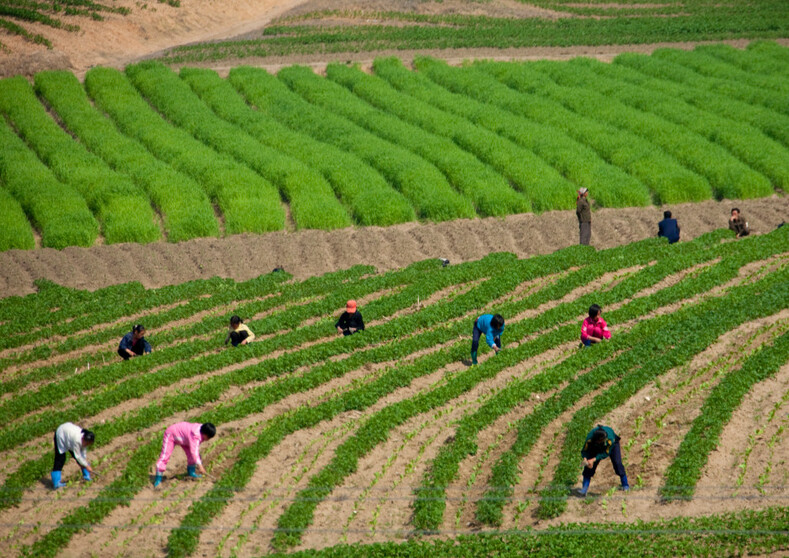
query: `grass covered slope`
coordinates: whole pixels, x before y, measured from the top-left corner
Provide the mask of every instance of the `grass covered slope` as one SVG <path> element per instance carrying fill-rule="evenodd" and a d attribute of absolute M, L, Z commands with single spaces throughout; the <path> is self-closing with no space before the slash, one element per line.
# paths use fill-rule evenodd
<path fill-rule="evenodd" d="M 4 423 L 0 446 L 10 457 L 1 466 L 0 533 L 11 555 L 54 556 L 87 547 L 113 554 L 132 547 L 147 555 L 216 555 L 327 547 L 338 543 L 398 541 L 418 533 L 462 531 L 470 521 L 505 530 L 531 528 L 534 516 L 582 522 L 613 507 L 597 536 L 629 550 L 634 542 L 614 524 L 659 514 L 665 521 L 632 525 L 636 539 L 703 554 L 714 547 L 765 552 L 787 548 L 786 532 L 777 527 L 785 512 L 763 488 L 785 492 L 789 485 L 769 452 L 786 447 L 780 430 L 789 379 L 789 231 L 784 229 L 735 241 L 729 231 L 717 231 L 674 246 L 655 238 L 604 251 L 578 246 L 521 261 L 506 252 L 446 268 L 433 259 L 380 275 L 364 265 L 299 282 L 279 271 L 247 282 L 214 279 L 149 290 L 134 282 L 89 293 L 41 283 L 37 294 L 0 300 L 0 417 Z M 577 450 L 587 430 L 601 421 L 609 424 L 623 437 L 623 454 L 634 491 L 618 498 L 608 466 L 601 467 L 586 503 L 568 498 L 579 477 Z M 182 479 L 183 454 L 175 452 L 162 489 L 152 490 L 149 471 L 159 452 L 163 428 L 177 420 L 215 422 L 219 436 L 203 445 L 202 455 L 212 477 L 193 484 Z M 52 493 L 45 479 L 51 466 L 51 432 L 64 421 L 74 421 L 97 433 L 90 457 L 98 473 L 93 484 L 80 484 L 78 468 L 66 464 L 67 489 Z M 731 452 L 729 420 L 741 405 L 763 437 L 751 450 L 763 456 L 736 485 L 741 463 L 702 459 L 716 451 Z M 472 321 L 483 312 L 499 312 L 507 319 L 503 352 L 494 357 L 483 343 L 479 367 L 467 364 Z M 610 343 L 579 351 L 579 324 L 591 303 L 601 304 L 614 334 Z M 468 539 L 474 549 L 510 544 L 535 550 L 584 544 L 556 529 L 534 537 Z M 136 322 L 146 324 L 153 354 L 124 363 L 115 355 L 119 338 Z M 333 323 L 347 299 L 357 299 L 368 329 L 351 337 L 338 336 Z M 237 348 L 222 346 L 229 315 L 239 314 L 257 335 L 256 342 Z M 703 506 L 712 488 L 734 514 L 688 520 L 698 497 Z M 716 412 L 715 430 L 691 413 L 706 401 Z M 645 449 L 664 435 L 665 422 L 648 417 L 673 415 L 672 433 L 648 455 Z M 778 382 L 763 402 L 746 396 L 767 380 Z M 425 544 L 380 547 L 410 555 Z M 664 490 L 678 478 L 684 487 L 680 498 Z M 736 535 L 721 534 L 738 520 L 742 522 Z M 648 389 L 660 389 L 660 398 L 640 397 Z M 772 415 L 747 406 L 757 404 L 775 409 Z M 327 555 L 355 555 L 341 546 Z"/>
<path fill-rule="evenodd" d="M 99 67 L 88 71 L 83 85 L 65 73 L 40 72 L 33 88 L 19 77 L 0 81 L 0 113 L 37 163 L 84 202 L 99 225 L 100 243 L 149 242 L 163 238 L 172 242 L 203 236 L 303 229 L 340 229 L 356 225 L 387 226 L 419 219 L 433 221 L 574 209 L 576 189 L 588 187 L 597 207 L 632 207 L 727 199 L 765 198 L 789 188 L 789 89 L 780 69 L 789 49 L 766 42 L 747 50 L 705 46 L 692 52 L 662 49 L 651 56 L 623 54 L 612 65 L 581 58 L 567 62 L 477 63 L 457 68 L 429 57 L 418 57 L 411 71 L 395 58 L 376 59 L 371 74 L 342 64 L 329 64 L 325 78 L 300 65 L 283 68 L 275 75 L 258 68 L 234 67 L 226 80 L 209 70 L 185 68 L 178 73 L 155 60 L 127 67 L 125 72 Z M 90 235 L 71 242 L 44 234 L 44 220 L 35 214 L 30 194 L 15 188 L 16 142 L 8 141 L 0 158 L 0 184 L 19 204 L 48 247 L 91 244 Z M 0 230 L 0 247 L 30 246 L 17 232 L 18 226 Z"/>

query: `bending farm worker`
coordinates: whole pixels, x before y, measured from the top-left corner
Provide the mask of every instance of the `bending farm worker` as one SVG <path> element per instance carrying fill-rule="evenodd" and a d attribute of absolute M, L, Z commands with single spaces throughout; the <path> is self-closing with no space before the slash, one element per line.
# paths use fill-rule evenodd
<path fill-rule="evenodd" d="M 229 330 L 224 342 L 226 346 L 229 340 L 232 342 L 232 346 L 236 347 L 240 345 L 245 345 L 254 340 L 256 335 L 244 324 L 242 319 L 239 316 L 235 315 L 230 318 Z"/>
<path fill-rule="evenodd" d="M 478 364 L 477 359 L 477 355 L 480 337 L 484 334 L 488 345 L 494 350 L 496 354 L 501 350 L 502 346 L 500 337 L 504 330 L 504 320 L 502 316 L 498 314 L 483 314 L 475 320 L 473 330 L 471 353 L 472 366 Z"/>
<path fill-rule="evenodd" d="M 591 479 L 595 474 L 599 462 L 604 459 L 610 457 L 615 474 L 620 477 L 622 490 L 629 490 L 628 481 L 621 457 L 620 439 L 610 427 L 599 425 L 588 433 L 581 455 L 584 467 L 582 488 L 579 493 L 584 497 L 587 493 Z"/>
<path fill-rule="evenodd" d="M 668 211 L 664 211 L 664 219 L 658 223 L 658 237 L 663 237 L 667 238 L 670 244 L 676 243 L 680 238 L 680 228 L 676 219 L 672 218 L 672 212 L 667 210 Z"/>
<path fill-rule="evenodd" d="M 132 331 L 124 335 L 119 345 L 118 353 L 124 360 L 145 354 L 151 354 L 151 346 L 144 337 L 146 330 L 144 326 L 139 324 L 134 326 Z"/>
<path fill-rule="evenodd" d="M 361 314 L 358 310 L 356 301 L 352 300 L 347 300 L 345 312 L 342 313 L 335 325 L 338 332 L 344 336 L 351 335 L 365 329 L 364 322 Z"/>
<path fill-rule="evenodd" d="M 578 189 L 576 214 L 579 224 L 579 233 L 580 239 L 579 241 L 581 245 L 589 245 L 591 238 L 591 210 L 588 198 L 588 189 L 584 187 Z"/>
<path fill-rule="evenodd" d="M 740 214 L 740 210 L 734 207 L 731 211 L 731 215 L 729 221 L 729 229 L 736 233 L 736 238 L 740 238 L 749 235 L 749 227 L 747 222 L 744 217 Z"/>
<path fill-rule="evenodd" d="M 87 447 L 93 444 L 95 440 L 95 436 L 93 432 L 84 429 L 68 421 L 58 427 L 54 436 L 55 455 L 53 468 L 51 474 L 51 479 L 55 490 L 67 485 L 61 481 L 62 470 L 66 460 L 66 452 L 70 453 L 82 469 L 83 480 L 91 481 L 90 474 L 93 470 L 87 460 L 86 451 Z"/>
<path fill-rule="evenodd" d="M 187 476 L 194 478 L 199 478 L 206 473 L 200 458 L 199 447 L 201 443 L 214 437 L 216 433 L 216 427 L 211 423 L 198 423 L 180 422 L 169 427 L 165 430 L 160 457 L 156 464 L 156 473 L 154 487 L 159 486 L 175 445 L 181 446 L 187 456 Z"/>
<path fill-rule="evenodd" d="M 583 320 L 581 331 L 581 338 L 582 346 L 589 347 L 594 343 L 598 343 L 611 338 L 611 334 L 606 322 L 602 317 L 602 311 L 599 305 L 593 304 L 589 309 L 589 316 Z"/>

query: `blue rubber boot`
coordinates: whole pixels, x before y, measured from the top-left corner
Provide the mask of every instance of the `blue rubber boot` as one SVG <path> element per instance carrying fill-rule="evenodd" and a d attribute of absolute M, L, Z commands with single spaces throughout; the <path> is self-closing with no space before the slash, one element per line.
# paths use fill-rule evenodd
<path fill-rule="evenodd" d="M 51 471 L 51 477 L 53 485 L 53 489 L 56 490 L 66 486 L 66 484 L 61 482 L 62 471 Z"/>
<path fill-rule="evenodd" d="M 584 476 L 582 487 L 579 493 L 582 496 L 586 496 L 588 490 L 590 485 L 590 478 L 585 478 Z"/>
<path fill-rule="evenodd" d="M 155 477 L 154 484 L 152 486 L 157 487 L 161 484 L 162 480 L 162 472 L 157 471 Z"/>
<path fill-rule="evenodd" d="M 83 480 L 88 481 L 92 481 L 90 473 L 86 468 L 82 468 L 82 474 Z"/>
<path fill-rule="evenodd" d="M 620 477 L 621 481 L 621 489 L 624 491 L 629 491 L 629 485 L 628 480 L 626 474 Z"/>
<path fill-rule="evenodd" d="M 472 365 L 476 365 L 478 364 L 477 359 L 477 351 L 472 351 L 471 353 L 471 357 Z"/>
<path fill-rule="evenodd" d="M 200 478 L 203 476 L 201 475 L 200 475 L 195 472 L 196 466 L 194 465 L 189 465 L 187 468 L 187 473 L 188 477 L 195 478 Z"/>

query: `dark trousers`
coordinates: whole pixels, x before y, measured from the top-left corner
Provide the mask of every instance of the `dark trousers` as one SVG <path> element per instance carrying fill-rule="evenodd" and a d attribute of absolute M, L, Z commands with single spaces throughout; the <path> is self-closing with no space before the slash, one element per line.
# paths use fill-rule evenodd
<path fill-rule="evenodd" d="M 57 445 L 57 440 L 55 434 L 54 441 L 54 446 L 55 454 L 54 463 L 52 471 L 62 471 L 66 460 L 66 453 L 59 453 Z M 74 457 L 73 452 L 69 451 L 73 459 Z"/>
<path fill-rule="evenodd" d="M 626 474 L 622 461 L 619 440 L 617 440 L 612 446 L 609 455 L 615 474 L 620 477 Z M 596 460 L 591 468 L 588 467 L 584 467 L 583 472 L 583 478 L 591 479 L 595 474 L 598 465 L 601 461 Z"/>
<path fill-rule="evenodd" d="M 229 333 L 231 342 L 234 347 L 238 346 L 240 343 L 249 337 L 248 331 L 233 331 Z"/>
<path fill-rule="evenodd" d="M 478 327 L 475 319 L 473 328 L 472 337 L 472 341 L 471 352 L 478 352 L 479 342 L 481 337 L 483 333 Z M 500 337 L 495 337 L 494 342 L 497 347 L 501 348 L 501 341 Z"/>
<path fill-rule="evenodd" d="M 591 222 L 579 222 L 580 244 L 583 245 L 589 245 L 591 238 Z"/>
<path fill-rule="evenodd" d="M 133 353 L 139 356 L 143 355 L 145 347 L 144 341 L 140 340 L 133 345 L 131 349 Z M 131 358 L 125 349 L 118 348 L 118 353 L 124 360 L 128 360 Z"/>
<path fill-rule="evenodd" d="M 342 328 L 342 332 L 343 336 L 348 336 L 358 332 L 358 330 L 352 332 L 350 328 Z"/>

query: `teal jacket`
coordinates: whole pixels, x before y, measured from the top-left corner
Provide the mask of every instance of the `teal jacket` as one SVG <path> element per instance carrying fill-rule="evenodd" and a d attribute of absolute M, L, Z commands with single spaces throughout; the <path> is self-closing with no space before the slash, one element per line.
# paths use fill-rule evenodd
<path fill-rule="evenodd" d="M 593 457 L 598 461 L 602 460 L 609 457 L 612 446 L 620 439 L 610 427 L 597 425 L 599 426 L 592 429 L 587 435 L 585 443 L 581 453 L 583 458 L 588 459 Z M 606 433 L 605 445 L 601 453 L 594 453 L 595 451 L 599 451 L 599 448 L 590 448 L 593 434 L 601 427 Z"/>
<path fill-rule="evenodd" d="M 487 344 L 492 348 L 495 343 L 494 339 L 502 334 L 504 330 L 504 325 L 499 329 L 492 328 L 491 322 L 494 316 L 493 314 L 482 314 L 476 321 L 476 326 L 485 335 Z"/>

